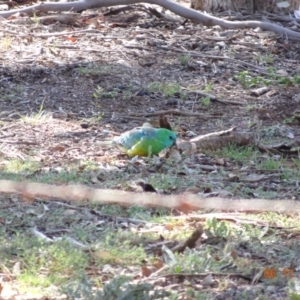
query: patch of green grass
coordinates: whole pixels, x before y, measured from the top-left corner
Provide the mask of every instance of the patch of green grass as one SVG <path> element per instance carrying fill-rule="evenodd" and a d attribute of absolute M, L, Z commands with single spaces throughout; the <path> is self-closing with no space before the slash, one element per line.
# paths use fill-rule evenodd
<path fill-rule="evenodd" d="M 42 166 L 41 163 L 33 161 L 22 161 L 18 159 L 13 159 L 1 164 L 2 165 L 0 178 L 5 179 L 20 180 L 24 179 L 24 175 L 34 181 L 43 183 L 47 183 L 51 184 L 56 183 L 60 184 L 73 182 L 74 183 L 90 183 L 90 171 L 97 170 L 97 166 L 92 163 L 88 163 L 88 164 L 83 172 L 79 171 L 78 167 L 70 167 L 69 170 L 63 169 L 60 171 L 51 170 L 47 172 L 38 172 Z"/>
<path fill-rule="evenodd" d="M 35 114 L 28 116 L 23 116 L 21 117 L 22 121 L 28 124 L 34 125 L 36 126 L 41 124 L 52 118 L 52 114 L 51 113 L 47 113 L 44 109 L 44 105 L 43 102 L 40 106 L 40 107 L 39 111 Z"/>
<path fill-rule="evenodd" d="M 46 276 L 37 276 L 37 273 L 32 273 L 32 271 L 29 271 L 25 270 L 23 274 L 19 275 L 17 278 L 20 284 L 28 288 L 28 287 L 33 288 L 33 287 L 40 288 L 45 288 L 49 287 L 54 284 L 58 284 L 59 285 L 65 282 L 64 276 L 60 274 L 50 274 Z"/>
<path fill-rule="evenodd" d="M 133 97 L 133 93 L 129 90 L 123 90 L 121 94 L 122 101 L 123 100 L 128 100 L 132 98 Z"/>
<path fill-rule="evenodd" d="M 181 93 L 181 88 L 179 84 L 177 83 L 168 83 L 154 82 L 150 84 L 149 83 L 148 88 L 149 90 L 154 92 L 157 91 L 162 92 L 165 97 L 169 97 L 173 96 L 178 93 Z"/>
<path fill-rule="evenodd" d="M 297 120 L 296 116 L 291 116 L 293 117 L 288 117 L 283 120 L 283 123 L 286 124 L 292 124 Z"/>
<path fill-rule="evenodd" d="M 261 64 L 272 64 L 274 61 L 274 56 L 271 54 L 267 54 L 265 55 L 258 55 L 257 57 L 257 61 Z"/>
<path fill-rule="evenodd" d="M 107 98 L 111 99 L 116 98 L 119 94 L 119 89 L 117 88 L 112 89 L 114 90 L 109 91 L 105 91 L 101 86 L 97 86 L 93 94 L 93 97 L 97 99 L 100 98 Z"/>
<path fill-rule="evenodd" d="M 1 48 L 8 49 L 11 47 L 11 43 L 12 43 L 11 37 L 4 37 L 6 38 L 2 38 L 1 41 Z"/>
<path fill-rule="evenodd" d="M 239 190 L 235 195 L 249 199 L 250 198 L 256 198 L 273 199 L 277 199 L 278 197 L 278 191 L 268 190 L 266 190 L 262 187 L 255 188 L 255 189 L 244 186 L 245 187 L 241 187 Z"/>
<path fill-rule="evenodd" d="M 237 161 L 239 161 L 243 162 L 256 155 L 256 151 L 251 147 L 250 146 L 246 146 L 240 147 L 233 144 L 229 144 L 231 145 L 226 146 L 221 149 L 217 151 L 216 150 L 216 155 L 233 159 Z"/>
<path fill-rule="evenodd" d="M 90 118 L 85 118 L 81 119 L 79 123 L 87 123 L 91 125 L 99 124 L 100 122 L 103 118 L 105 114 L 106 113 L 102 112 L 97 116 L 94 116 Z"/>
<path fill-rule="evenodd" d="M 75 275 L 78 271 L 83 270 L 88 266 L 88 254 L 66 241 L 59 241 L 51 243 L 47 243 L 42 240 L 27 233 L 18 234 L 9 239 L 2 238 L 0 249 L 0 254 L 3 264 L 7 267 L 11 267 L 17 262 L 21 262 L 21 273 L 16 277 L 21 284 L 26 285 L 43 288 L 51 286 L 53 284 L 58 285 L 67 282 L 69 276 Z"/>
<path fill-rule="evenodd" d="M 213 219 L 207 219 L 206 223 L 206 227 L 208 231 L 209 231 L 211 235 L 216 236 L 227 238 L 231 235 L 231 232 L 230 225 L 224 221 L 219 221 L 215 218 L 211 218 Z"/>
<path fill-rule="evenodd" d="M 40 24 L 40 17 L 39 19 L 34 11 L 33 16 L 31 19 L 36 25 Z"/>
<path fill-rule="evenodd" d="M 89 77 L 89 76 L 93 77 L 94 76 L 98 76 L 100 74 L 100 70 L 98 68 L 94 67 L 82 67 L 82 66 L 77 69 L 77 72 L 85 76 Z"/>
<path fill-rule="evenodd" d="M 211 247 L 207 247 L 199 251 L 197 251 L 186 249 L 184 253 L 181 254 L 175 253 L 176 262 L 171 265 L 170 272 L 175 274 L 188 273 L 201 273 L 206 270 L 215 271 L 218 269 L 219 262 L 216 262 L 211 256 L 211 251 L 212 251 Z"/>
<path fill-rule="evenodd" d="M 11 92 L 11 93 L 3 95 L 1 98 L 2 98 L 2 100 L 9 102 L 16 97 L 15 93 Z"/>
<path fill-rule="evenodd" d="M 39 162 L 33 161 L 23 161 L 19 159 L 11 159 L 6 162 L 1 170 L 2 172 L 13 173 L 23 173 L 23 176 L 25 172 L 26 173 L 30 174 L 33 173 L 39 169 L 41 165 Z"/>
<path fill-rule="evenodd" d="M 37 175 L 32 179 L 34 179 L 39 182 L 52 184 L 54 183 L 58 184 L 65 183 L 71 183 L 69 182 L 76 183 L 89 183 L 89 179 L 87 174 L 85 173 L 79 173 L 75 171 L 69 171 L 71 172 L 64 171 L 60 171 L 62 172 L 50 172 Z"/>
<path fill-rule="evenodd" d="M 202 300 L 210 300 L 212 299 L 208 292 L 203 291 L 199 291 L 188 287 L 186 291 L 186 293 L 187 299 Z"/>
<path fill-rule="evenodd" d="M 156 289 L 154 285 L 144 282 L 133 283 L 131 277 L 127 276 L 116 276 L 100 290 L 95 288 L 95 280 L 91 280 L 84 274 L 82 274 L 79 280 L 63 287 L 62 292 L 68 296 L 68 299 L 76 299 L 95 300 L 104 299 L 108 300 L 123 299 L 128 299 L 153 300 L 164 299 L 177 300 L 179 297 L 173 297 L 172 292 L 158 289 Z"/>
<path fill-rule="evenodd" d="M 258 168 L 265 170 L 278 170 L 284 167 L 285 159 L 281 158 L 282 159 L 275 159 L 271 157 L 267 157 L 266 159 L 261 162 L 258 166 Z"/>
<path fill-rule="evenodd" d="M 146 253 L 143 248 L 146 241 L 144 235 L 138 235 L 135 233 L 120 230 L 112 232 L 108 231 L 99 244 L 94 246 L 95 251 L 93 255 L 95 264 L 98 266 L 102 266 L 108 263 L 110 264 L 131 265 L 141 265 L 143 260 L 148 259 Z"/>
<path fill-rule="evenodd" d="M 114 88 L 108 91 L 104 90 L 101 86 L 97 86 L 93 94 L 93 98 L 98 99 L 98 98 L 113 99 L 117 97 L 125 101 L 126 100 L 130 100 L 128 99 L 132 98 L 133 94 L 131 90 L 122 90 L 118 88 Z"/>
<path fill-rule="evenodd" d="M 213 88 L 213 84 L 211 83 L 207 83 L 205 86 L 204 91 L 207 93 L 211 93 Z"/>
<path fill-rule="evenodd" d="M 250 75 L 248 71 L 243 71 L 236 75 L 235 77 L 243 87 L 243 88 L 247 89 L 255 87 L 261 85 L 269 85 L 273 82 L 271 80 L 263 78 L 262 76 L 258 76 L 254 77 Z"/>
<path fill-rule="evenodd" d="M 10 102 L 16 98 L 20 98 L 21 96 L 20 94 L 24 93 L 24 89 L 25 89 L 23 85 L 20 84 L 15 86 L 10 87 L 9 91 L 7 94 L 5 91 L 1 91 L 0 89 L 1 93 L 0 100 Z M 2 96 L 2 92 L 4 92 L 3 94 Z"/>
<path fill-rule="evenodd" d="M 300 293 L 293 292 L 289 292 L 289 298 L 287 299 L 292 300 L 300 300 Z M 299 289 L 298 286 L 297 289 Z M 299 287 L 299 282 L 298 285 Z"/>
<path fill-rule="evenodd" d="M 206 106 L 209 106 L 210 104 L 210 98 L 208 97 L 202 97 L 201 100 L 202 104 Z"/>
<path fill-rule="evenodd" d="M 191 57 L 192 56 L 188 53 L 189 54 L 181 55 L 179 56 L 179 60 L 181 64 L 182 65 L 186 67 L 190 63 Z"/>
<path fill-rule="evenodd" d="M 122 206 L 118 205 L 102 205 L 100 211 L 104 214 L 108 215 L 123 216 L 124 214 L 124 210 Z"/>
<path fill-rule="evenodd" d="M 112 72 L 112 67 L 108 65 L 104 66 L 93 66 L 81 67 L 77 68 L 77 72 L 82 75 L 84 76 L 91 77 L 97 77 L 101 75 L 104 76 L 110 75 Z"/>
<path fill-rule="evenodd" d="M 268 73 L 269 74 L 264 77 L 260 76 L 254 76 L 250 75 L 248 71 L 243 71 L 238 73 L 235 77 L 238 81 L 243 87 L 243 88 L 247 89 L 263 85 L 267 86 L 271 84 L 280 84 L 288 86 L 299 85 L 300 83 L 300 76 L 296 75 L 292 76 L 294 77 L 283 76 L 276 74 L 276 70 L 272 68 L 268 68 Z"/>
<path fill-rule="evenodd" d="M 151 175 L 149 178 L 149 183 L 156 189 L 161 190 L 168 191 L 174 187 L 178 187 L 181 186 L 179 178 L 174 176 L 169 176 L 165 174 L 156 173 L 158 174 Z"/>

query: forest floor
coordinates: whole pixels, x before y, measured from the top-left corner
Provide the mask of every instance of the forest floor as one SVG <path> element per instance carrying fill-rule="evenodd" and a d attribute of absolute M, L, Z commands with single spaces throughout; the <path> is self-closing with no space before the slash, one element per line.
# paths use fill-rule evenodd
<path fill-rule="evenodd" d="M 217 26 L 210 28 L 188 22 L 172 14 L 154 15 L 154 11 L 139 5 L 113 15 L 114 8 L 82 12 L 73 24 L 55 22 L 37 15 L 33 18 L 17 16 L 1 23 L 0 60 L 0 179 L 40 182 L 58 185 L 79 183 L 95 188 L 107 188 L 143 193 L 140 181 L 149 184 L 157 191 L 164 194 L 197 193 L 205 197 L 299 200 L 300 161 L 297 147 L 287 155 L 261 152 L 252 145 L 241 147 L 231 144 L 216 150 L 200 150 L 175 161 L 162 157 L 130 159 L 117 148 L 100 146 L 99 142 L 147 122 L 158 127 L 159 115 L 166 115 L 173 129 L 181 140 L 188 140 L 198 135 L 235 128 L 255 131 L 266 145 L 286 144 L 300 139 L 300 90 L 299 43 L 268 32 L 247 29 L 225 30 Z M 3 195 L 0 204 L 0 299 L 127 299 L 241 299 L 300 299 L 299 245 L 300 229 L 299 213 L 249 213 L 202 211 L 185 214 L 176 210 L 133 206 L 103 205 L 88 202 L 72 203 L 58 199 L 37 199 L 27 202 L 19 194 Z M 178 248 L 187 238 L 199 235 L 188 247 Z M 197 112 L 210 117 L 201 119 Z M 75 33 L 86 28 L 91 32 Z M 216 97 L 203 96 L 199 91 Z"/>

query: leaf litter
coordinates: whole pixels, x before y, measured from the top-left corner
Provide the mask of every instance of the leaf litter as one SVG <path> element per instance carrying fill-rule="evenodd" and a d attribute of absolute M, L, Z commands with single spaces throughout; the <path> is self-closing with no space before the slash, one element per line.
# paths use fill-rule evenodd
<path fill-rule="evenodd" d="M 135 8 L 135 18 L 110 21 L 106 16 L 109 26 L 98 25 L 102 34 L 88 33 L 73 36 L 25 37 L 29 29 L 36 30 L 34 25 L 18 25 L 24 36 L 8 35 L 1 48 L 0 155 L 1 179 L 25 180 L 61 184 L 83 183 L 93 187 L 168 194 L 195 193 L 208 198 L 212 196 L 279 199 L 299 199 L 299 174 L 298 151 L 299 128 L 297 68 L 297 42 L 288 41 L 290 51 L 283 51 L 286 40 L 246 30 L 238 30 L 234 39 L 226 39 L 223 46 L 207 38 L 215 36 L 217 30 L 196 25 L 181 26 L 180 20 L 149 18 Z M 72 203 L 58 199 L 25 199 L 17 195 L 2 195 L 0 207 L 1 237 L 1 271 L 0 294 L 3 299 L 31 299 L 75 297 L 85 299 L 115 299 L 123 293 L 123 299 L 199 299 L 237 299 L 262 297 L 284 299 L 299 291 L 299 261 L 298 252 L 300 231 L 297 212 L 286 214 L 273 213 L 245 214 L 230 212 L 202 211 L 191 214 L 169 209 L 101 205 L 85 202 Z M 244 129 L 254 128 L 265 146 L 265 153 L 252 149 L 231 146 L 216 150 L 189 148 L 187 152 L 163 157 L 130 160 L 116 149 L 99 147 L 96 142 L 110 138 L 145 122 L 164 127 L 172 126 L 184 142 L 198 135 L 226 131 L 234 126 Z M 39 29 L 41 35 L 47 34 L 53 20 L 48 18 Z M 296 152 L 275 155 L 271 150 L 291 149 Z M 69 20 L 73 26 L 84 28 L 84 23 L 79 23 Z M 249 43 L 259 46 L 254 53 Z M 68 30 L 68 26 L 58 23 L 62 30 Z M 33 282 L 37 275 L 42 278 L 40 282 Z M 168 115 L 168 119 L 159 119 L 159 115 Z M 27 290 L 35 286 L 34 293 Z"/>

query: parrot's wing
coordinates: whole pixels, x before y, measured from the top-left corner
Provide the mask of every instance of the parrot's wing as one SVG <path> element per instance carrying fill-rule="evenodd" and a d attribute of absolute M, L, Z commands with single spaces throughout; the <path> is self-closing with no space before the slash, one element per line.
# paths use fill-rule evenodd
<path fill-rule="evenodd" d="M 128 150 L 130 149 L 142 140 L 155 137 L 156 130 L 155 132 L 154 128 L 148 127 L 138 127 L 131 130 L 129 131 L 124 133 L 119 137 L 114 138 L 114 143 L 123 147 Z"/>

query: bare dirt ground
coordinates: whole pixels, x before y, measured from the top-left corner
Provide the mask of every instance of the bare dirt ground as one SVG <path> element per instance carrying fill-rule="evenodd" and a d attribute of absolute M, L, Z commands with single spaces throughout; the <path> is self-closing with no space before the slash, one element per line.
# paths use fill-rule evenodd
<path fill-rule="evenodd" d="M 196 135 L 228 129 L 232 127 L 249 128 L 254 124 L 259 124 L 261 137 L 268 144 L 300 139 L 299 118 L 300 114 L 299 45 L 297 41 L 287 40 L 272 33 L 255 30 L 224 30 L 218 27 L 208 28 L 188 22 L 170 14 L 168 18 L 158 18 L 146 10 L 137 8 L 114 15 L 103 9 L 83 12 L 79 22 L 73 25 L 23 18 L 27 23 L 20 23 L 21 16 L 2 24 L 0 46 L 0 137 L 1 179 L 22 179 L 60 184 L 78 182 L 99 188 L 109 188 L 140 191 L 137 181 L 142 179 L 164 193 L 180 193 L 191 187 L 204 195 L 255 198 L 299 199 L 299 167 L 297 149 L 295 156 L 285 157 L 257 153 L 257 160 L 246 164 L 236 157 L 227 157 L 224 152 L 199 152 L 175 165 L 144 159 L 132 162 L 116 148 L 99 146 L 96 142 L 111 138 L 117 134 L 141 125 L 147 121 L 158 126 L 158 116 L 152 114 L 161 111 L 174 110 L 206 114 L 212 116 L 206 120 L 196 116 L 177 115 L 166 113 L 173 128 L 181 139 L 186 140 Z M 241 295 L 253 284 L 263 282 L 254 273 L 234 278 L 240 283 L 233 296 L 233 286 L 210 290 L 208 294 L 214 299 L 242 299 Z M 287 299 L 286 281 L 277 288 L 270 288 L 263 293 L 274 293 L 267 299 Z M 194 90 L 203 91 L 216 96 L 220 101 L 203 99 Z M 175 281 L 168 277 L 166 286 L 173 284 L 180 290 L 184 275 Z M 12 161 L 24 163 L 25 167 L 21 170 L 10 165 Z M 258 97 L 252 90 L 266 86 L 266 91 Z M 264 163 L 271 158 L 273 162 L 281 161 L 281 165 L 271 167 Z M 290 268 L 287 262 L 278 262 L 278 268 Z M 263 176 L 250 181 L 249 176 L 254 174 Z M 72 33 L 82 29 L 92 29 L 84 33 Z M 275 264 L 274 257 L 263 266 Z M 34 226 L 45 229 L 37 220 Z M 6 206 L 14 200 L 5 198 Z M 197 299 L 186 295 L 181 299 Z M 292 247 L 287 240 L 283 247 Z M 70 32 L 63 35 L 56 34 L 64 31 Z M 3 213 L 1 221 L 6 220 Z"/>

